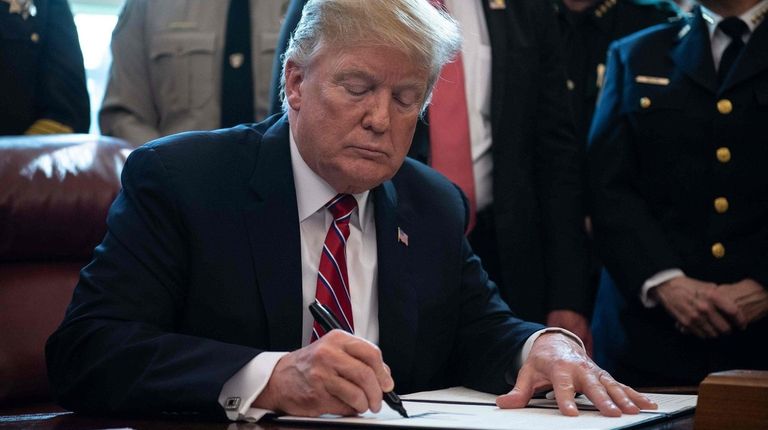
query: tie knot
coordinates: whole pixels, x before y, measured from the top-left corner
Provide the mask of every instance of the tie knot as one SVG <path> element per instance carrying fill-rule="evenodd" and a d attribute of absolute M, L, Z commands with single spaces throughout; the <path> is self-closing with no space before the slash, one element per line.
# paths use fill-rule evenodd
<path fill-rule="evenodd" d="M 740 40 L 743 35 L 749 31 L 749 29 L 744 21 L 737 17 L 734 16 L 723 19 L 718 26 L 722 32 L 729 36 L 733 40 Z"/>
<path fill-rule="evenodd" d="M 331 212 L 337 222 L 341 220 L 348 219 L 354 209 L 357 205 L 355 198 L 349 194 L 338 194 L 326 204 L 326 208 Z"/>

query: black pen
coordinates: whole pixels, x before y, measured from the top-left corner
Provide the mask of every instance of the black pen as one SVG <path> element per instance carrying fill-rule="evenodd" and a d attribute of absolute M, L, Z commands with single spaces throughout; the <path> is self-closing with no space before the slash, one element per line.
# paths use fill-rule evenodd
<path fill-rule="evenodd" d="M 333 329 L 338 329 L 345 330 L 330 310 L 322 304 L 316 300 L 310 304 L 309 309 L 315 321 L 327 332 L 331 331 Z M 400 398 L 394 391 L 392 391 L 383 393 L 383 399 L 388 405 L 402 416 L 406 418 L 409 418 Z"/>

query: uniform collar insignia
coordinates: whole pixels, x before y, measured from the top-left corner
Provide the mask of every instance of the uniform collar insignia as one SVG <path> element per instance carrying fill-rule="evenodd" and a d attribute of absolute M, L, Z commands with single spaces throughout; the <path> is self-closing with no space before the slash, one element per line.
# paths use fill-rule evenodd
<path fill-rule="evenodd" d="M 601 18 L 611 9 L 616 5 L 618 0 L 604 0 L 600 5 L 595 8 L 594 14 L 597 18 Z"/>
<path fill-rule="evenodd" d="M 22 18 L 26 20 L 30 16 L 36 16 L 36 8 L 33 0 L 0 0 L 1 1 L 9 4 L 9 14 L 19 14 Z"/>

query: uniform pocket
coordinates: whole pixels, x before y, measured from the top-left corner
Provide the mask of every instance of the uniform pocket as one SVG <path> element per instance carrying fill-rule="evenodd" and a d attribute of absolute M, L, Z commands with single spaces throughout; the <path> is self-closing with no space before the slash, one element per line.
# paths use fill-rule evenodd
<path fill-rule="evenodd" d="M 152 87 L 155 94 L 164 110 L 170 112 L 179 112 L 201 107 L 211 99 L 213 94 L 214 56 L 215 33 L 208 33 L 175 32 L 156 35 L 150 45 L 151 77 Z"/>

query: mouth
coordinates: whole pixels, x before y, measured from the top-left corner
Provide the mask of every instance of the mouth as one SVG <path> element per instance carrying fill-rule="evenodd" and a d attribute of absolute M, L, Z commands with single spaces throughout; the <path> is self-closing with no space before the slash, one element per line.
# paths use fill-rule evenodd
<path fill-rule="evenodd" d="M 364 158 L 375 159 L 388 158 L 388 155 L 384 152 L 376 148 L 369 147 L 363 146 L 350 146 L 349 149 L 353 151 L 357 155 Z"/>

